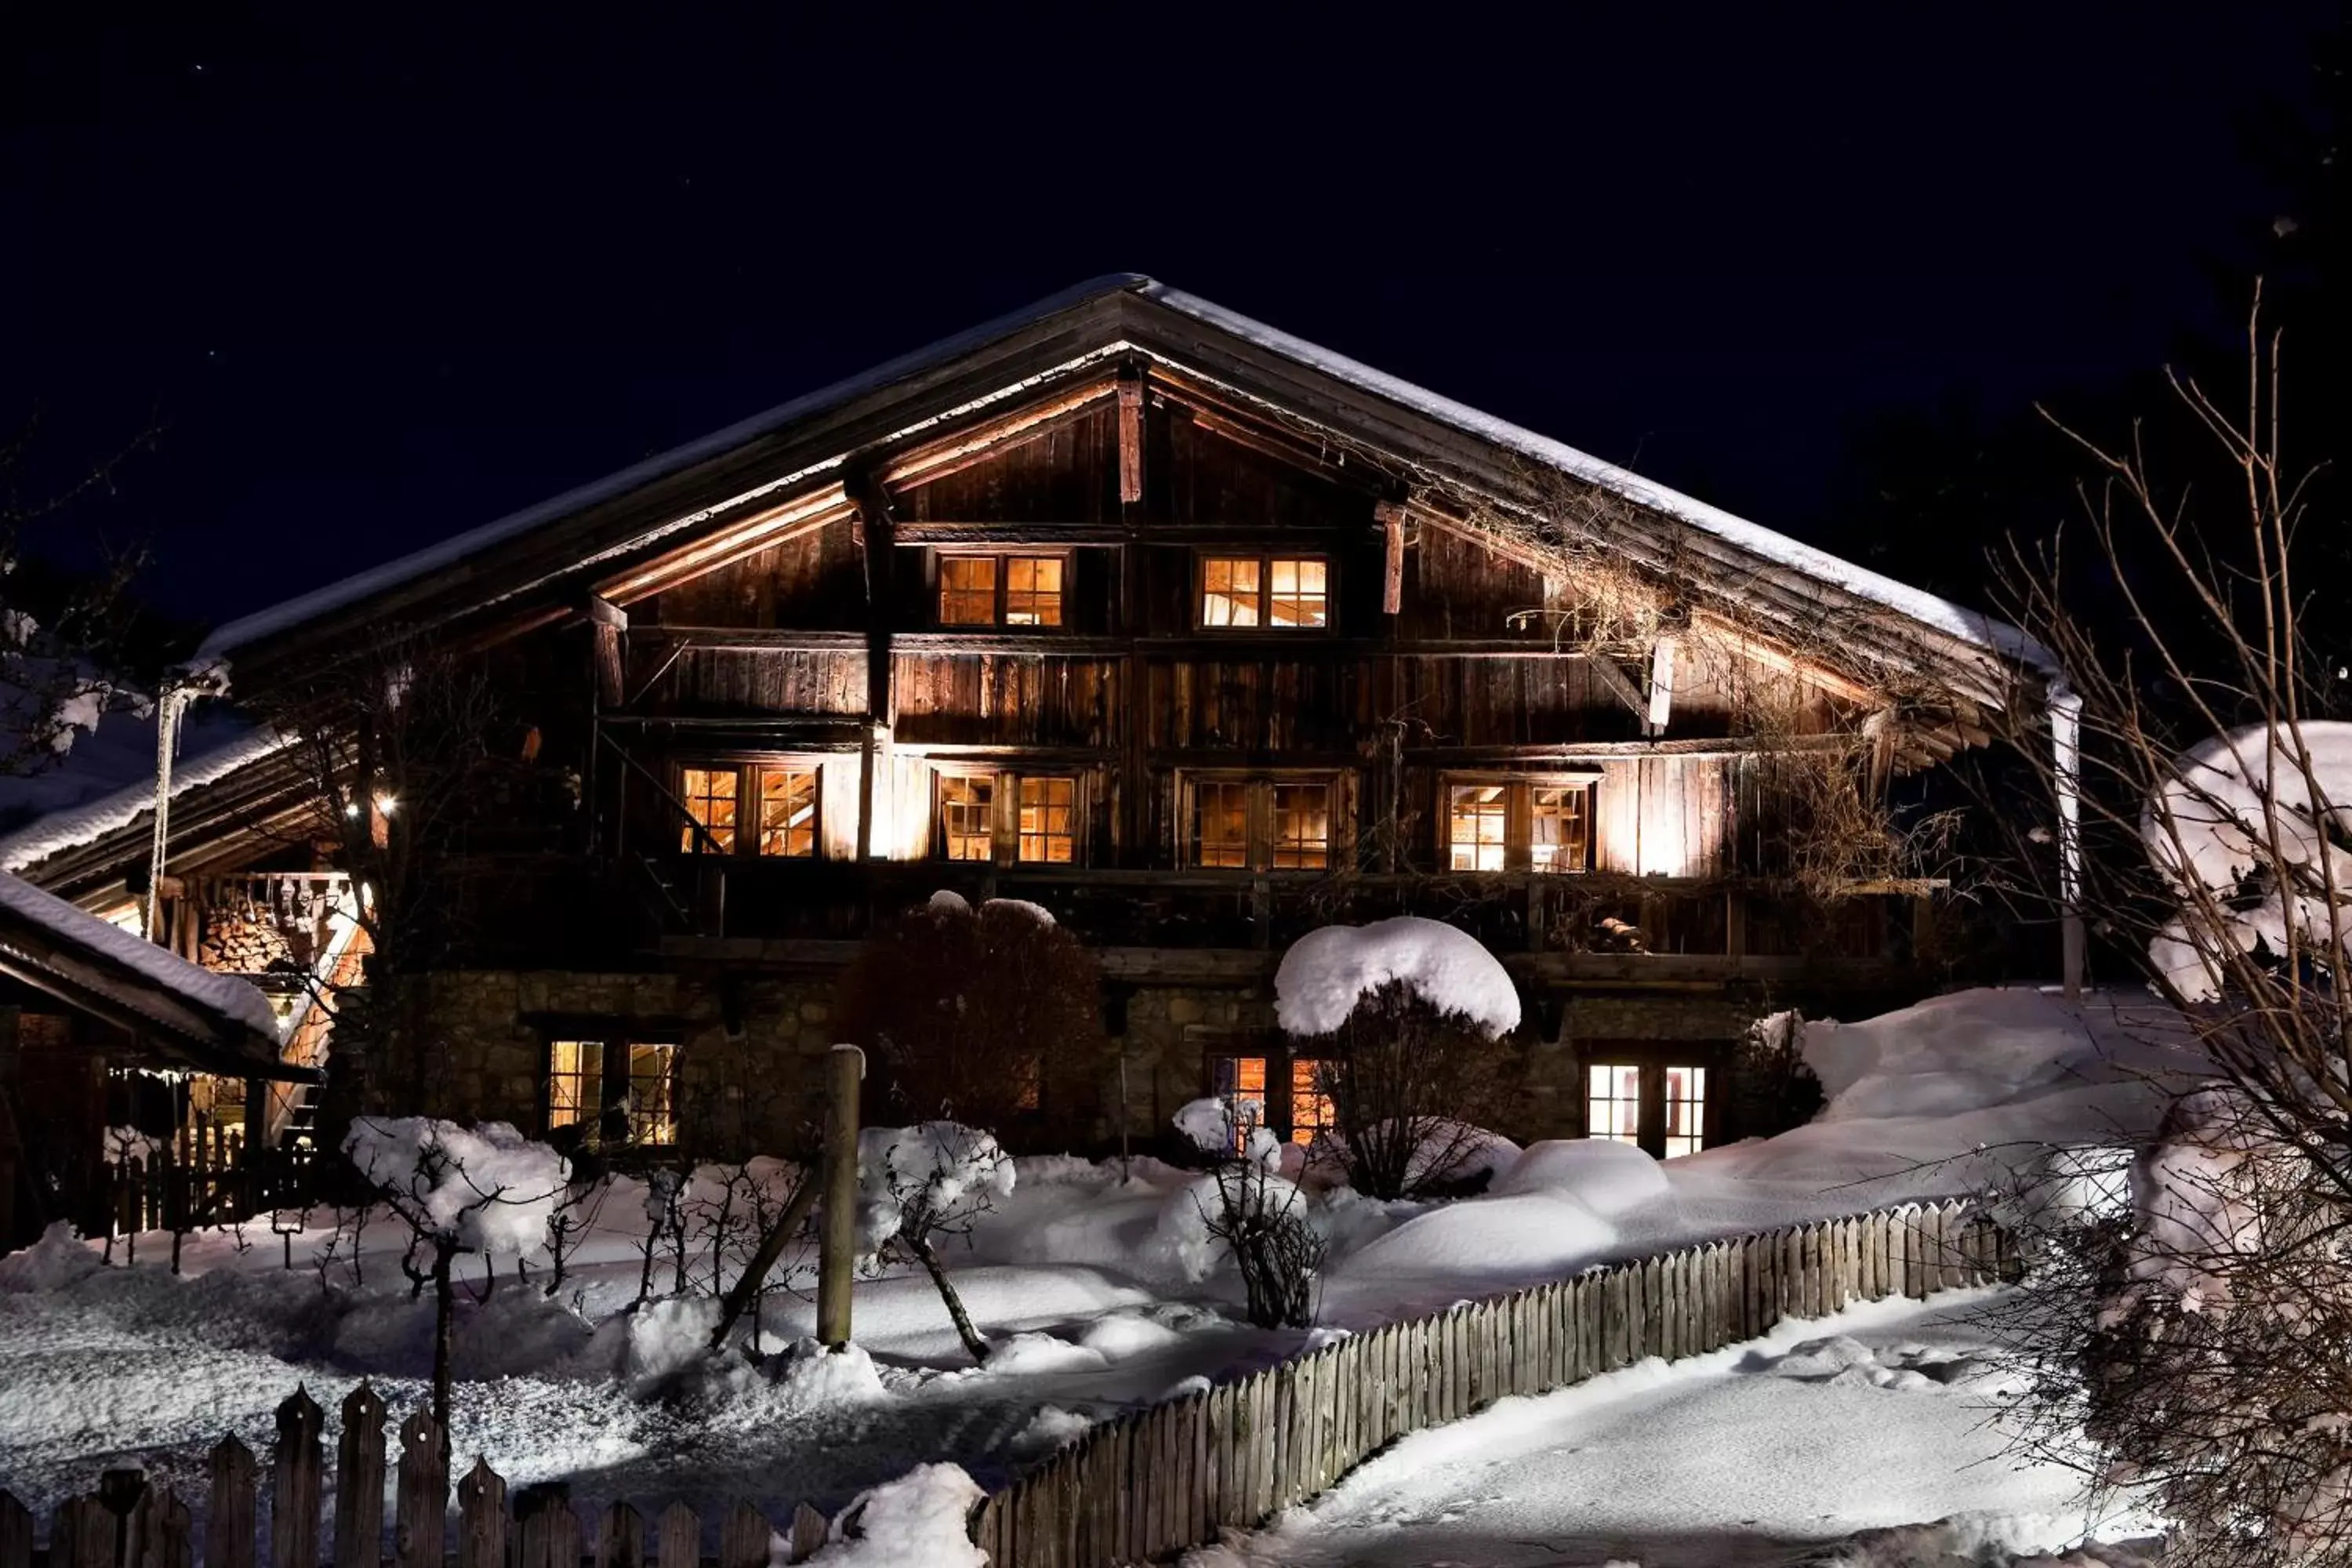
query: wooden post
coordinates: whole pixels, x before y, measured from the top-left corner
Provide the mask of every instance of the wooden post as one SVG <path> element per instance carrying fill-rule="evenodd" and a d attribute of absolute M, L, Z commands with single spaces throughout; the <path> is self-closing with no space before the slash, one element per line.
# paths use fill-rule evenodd
<path fill-rule="evenodd" d="M 859 1097 L 865 1068 L 864 1052 L 853 1044 L 835 1044 L 828 1056 L 828 1097 L 820 1255 L 818 1338 L 830 1348 L 839 1349 L 850 1340 L 856 1239 L 856 1205 L 858 1178 Z"/>
<path fill-rule="evenodd" d="M 1144 384 L 1139 371 L 1122 374 L 1118 385 L 1120 500 L 1123 504 L 1133 504 L 1143 500 L 1144 425 Z"/>
<path fill-rule="evenodd" d="M 1385 552 L 1382 599 L 1382 613 L 1392 616 L 1401 613 L 1405 539 L 1404 527 L 1406 509 L 1403 503 L 1383 500 L 1375 503 L 1374 513 L 1383 531 Z"/>
<path fill-rule="evenodd" d="M 31 1568 L 33 1553 L 33 1519 L 29 1510 L 15 1497 L 5 1489 L 0 1489 L 0 1568 Z M 58 1560 L 54 1545 L 51 1553 L 52 1562 Z"/>

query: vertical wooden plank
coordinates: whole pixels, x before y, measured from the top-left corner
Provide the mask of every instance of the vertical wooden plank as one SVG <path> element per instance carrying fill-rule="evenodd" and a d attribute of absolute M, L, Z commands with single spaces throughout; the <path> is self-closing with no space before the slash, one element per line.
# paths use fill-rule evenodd
<path fill-rule="evenodd" d="M 276 1408 L 277 1441 L 273 1459 L 271 1540 L 271 1563 L 304 1566 L 320 1563 L 319 1547 L 320 1495 L 323 1455 L 320 1440 L 324 1413 L 299 1385 L 296 1392 Z"/>
<path fill-rule="evenodd" d="M 556 1493 L 544 1513 L 548 1568 L 579 1568 L 583 1555 L 582 1531 L 578 1515 L 571 1506 L 567 1487 Z M 764 1552 L 761 1561 L 763 1568 L 766 1561 Z"/>
<path fill-rule="evenodd" d="M 204 1555 L 205 1568 L 256 1568 L 258 1463 L 249 1448 L 233 1435 L 223 1437 L 210 1451 L 208 1465 L 210 1489 Z M 29 1568 L 12 1561 L 0 1544 L 0 1568 Z M 0 1503 L 0 1534 L 4 1534 L 7 1504 Z"/>
<path fill-rule="evenodd" d="M 681 1501 L 674 1501 L 657 1517 L 656 1568 L 700 1568 L 700 1524 L 697 1513 Z M 983 1510 L 983 1520 L 989 1519 L 988 1510 L 996 1508 L 1000 1498 L 992 1496 Z M 985 1548 L 987 1537 L 983 1533 L 982 1543 Z"/>
<path fill-rule="evenodd" d="M 0 1489 L 0 1568 L 32 1568 L 34 1522 L 32 1514 L 13 1494 Z M 247 1542 L 244 1557 L 234 1563 L 233 1568 L 252 1568 L 251 1521 L 251 1490 L 249 1483 L 247 1493 Z M 248 1452 L 247 1461 L 249 1467 L 252 1461 Z M 208 1552 L 208 1568 L 212 1565 Z M 232 1568 L 225 1563 L 222 1568 Z"/>
<path fill-rule="evenodd" d="M 788 1534 L 788 1561 L 794 1563 L 805 1562 L 825 1544 L 829 1532 L 829 1521 L 825 1516 L 804 1500 L 795 1504 L 789 1524 Z M 975 1540 L 986 1549 L 988 1531 L 984 1525 L 975 1531 Z"/>
<path fill-rule="evenodd" d="M 369 1384 L 362 1381 L 341 1403 L 341 1429 L 337 1447 L 336 1530 L 334 1559 L 335 1568 L 377 1568 L 382 1557 L 385 1468 L 384 1404 Z"/>
<path fill-rule="evenodd" d="M 646 1568 L 644 1521 L 639 1510 L 624 1501 L 614 1501 L 602 1511 L 597 1525 L 594 1558 L 596 1568 Z"/>
<path fill-rule="evenodd" d="M 478 1456 L 477 1463 L 457 1487 L 460 1516 L 458 1548 L 458 1568 L 507 1568 L 508 1527 L 506 1483 Z M 698 1558 L 698 1539 L 695 1550 Z"/>
<path fill-rule="evenodd" d="M 448 1463 L 444 1438 L 426 1410 L 419 1409 L 408 1416 L 398 1430 L 403 1450 L 398 1460 L 394 1547 L 396 1568 L 443 1568 L 448 1496 Z"/>
<path fill-rule="evenodd" d="M 769 1560 L 772 1529 L 768 1519 L 749 1502 L 738 1500 L 729 1510 L 721 1521 L 719 1544 L 719 1568 L 766 1568 Z"/>

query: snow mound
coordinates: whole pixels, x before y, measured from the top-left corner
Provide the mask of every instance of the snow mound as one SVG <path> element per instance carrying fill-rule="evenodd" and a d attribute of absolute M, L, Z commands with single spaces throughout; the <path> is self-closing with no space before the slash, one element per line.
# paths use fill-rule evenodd
<path fill-rule="evenodd" d="M 103 1261 L 79 1240 L 71 1222 L 60 1220 L 49 1224 L 35 1245 L 0 1258 L 0 1293 L 31 1294 L 61 1290 L 105 1268 Z"/>
<path fill-rule="evenodd" d="M 2311 721 L 2291 725 L 2254 725 L 2218 734 L 2187 752 L 2143 813 L 2140 835 L 2154 865 L 2184 894 L 2194 887 L 2212 895 L 2210 907 L 2227 911 L 2226 940 L 2240 951 L 2284 957 L 2291 940 L 2326 951 L 2337 938 L 2327 890 L 2352 887 L 2352 722 Z M 2212 1000 L 2221 978 L 2177 918 L 2151 942 L 2150 961 L 2192 1001 Z"/>
<path fill-rule="evenodd" d="M 901 1568 L 919 1563 L 924 1568 L 987 1568 L 988 1557 L 969 1539 L 969 1513 L 987 1495 L 959 1465 L 930 1463 L 858 1495 L 835 1524 L 833 1541 L 807 1561 L 832 1568 Z"/>
<path fill-rule="evenodd" d="M 960 894 L 950 889 L 938 889 L 930 896 L 924 908 L 932 914 L 940 916 L 956 915 L 970 915 L 971 907 L 968 900 Z"/>
<path fill-rule="evenodd" d="M 1462 1016 L 1492 1037 L 1516 1029 L 1521 1016 L 1517 991 L 1497 960 L 1471 934 L 1432 920 L 1405 915 L 1357 927 L 1337 925 L 1321 928 L 1304 936 L 1286 952 L 1276 975 L 1276 1014 L 1281 1027 L 1294 1036 L 1322 1036 L 1337 1031 L 1364 996 L 1391 983 L 1401 983 L 1440 1011 Z"/>
<path fill-rule="evenodd" d="M 1439 1205 L 1400 1225 L 1357 1250 L 1333 1272 L 1349 1282 L 1444 1279 L 1455 1295 L 1482 1294 L 1487 1282 L 1558 1277 L 1618 1254 L 1620 1229 L 1567 1193 L 1549 1190 L 1510 1196 L 1470 1198 Z"/>
<path fill-rule="evenodd" d="M 1226 1244 L 1210 1234 L 1211 1219 L 1218 1215 L 1229 1192 L 1235 1202 L 1249 1204 L 1259 1212 L 1275 1215 L 1294 1205 L 1302 1213 L 1308 1213 L 1306 1194 L 1295 1182 L 1271 1169 L 1248 1170 L 1241 1166 L 1202 1175 L 1171 1192 L 1161 1205 L 1144 1253 L 1145 1261 L 1195 1285 L 1210 1277 L 1230 1254 Z"/>
<path fill-rule="evenodd" d="M 868 1352 L 853 1342 L 833 1351 L 812 1337 L 796 1341 L 787 1355 L 778 1359 L 773 1383 L 787 1407 L 796 1411 L 824 1410 L 875 1403 L 889 1396 Z"/>
<path fill-rule="evenodd" d="M 1000 910 L 1026 917 L 1044 926 L 1054 926 L 1056 922 L 1054 915 L 1043 906 L 1029 900 L 1006 898 L 992 898 L 983 901 L 981 911 L 983 917 L 991 910 Z"/>
<path fill-rule="evenodd" d="M 1615 1218 L 1666 1199 L 1672 1191 L 1664 1167 L 1637 1146 L 1612 1139 L 1551 1140 L 1532 1144 L 1497 1178 L 1490 1190 L 1496 1197 L 1536 1193 L 1561 1193 L 1601 1218 Z"/>
<path fill-rule="evenodd" d="M 360 1118 L 353 1121 L 342 1147 L 371 1184 L 389 1194 L 406 1215 L 473 1252 L 521 1256 L 542 1247 L 555 1204 L 570 1177 L 569 1163 L 547 1145 L 525 1139 L 510 1123 L 485 1122 L 471 1130 L 436 1118 Z"/>
<path fill-rule="evenodd" d="M 1237 1122 L 1255 1126 L 1263 1121 L 1262 1102 L 1254 1099 L 1229 1100 L 1219 1096 L 1208 1096 L 1185 1103 L 1171 1119 L 1173 1125 L 1196 1148 L 1210 1153 L 1229 1153 L 1237 1147 Z"/>
<path fill-rule="evenodd" d="M 2026 1384 L 2021 1373 L 2001 1367 L 1988 1356 L 1965 1350 L 1909 1344 L 1881 1350 L 1844 1334 L 1803 1342 L 1781 1355 L 1755 1357 L 1744 1370 L 1800 1381 L 1840 1386 L 1866 1386 L 1902 1392 L 1943 1388 L 1981 1395 L 2011 1395 L 2022 1393 Z"/>

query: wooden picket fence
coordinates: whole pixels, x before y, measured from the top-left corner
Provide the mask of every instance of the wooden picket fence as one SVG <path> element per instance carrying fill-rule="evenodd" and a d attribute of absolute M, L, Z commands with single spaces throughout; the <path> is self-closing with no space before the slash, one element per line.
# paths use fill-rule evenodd
<path fill-rule="evenodd" d="M 199 1542 L 187 1502 L 130 1469 L 106 1472 L 95 1492 L 61 1501 L 51 1517 L 46 1568 L 195 1568 L 199 1546 L 203 1568 L 256 1568 L 258 1563 L 348 1568 L 766 1568 L 773 1562 L 801 1563 L 824 1542 L 827 1518 L 802 1502 L 780 1528 L 754 1506 L 738 1501 L 716 1521 L 717 1558 L 703 1553 L 704 1521 L 693 1509 L 675 1502 L 652 1521 L 625 1501 L 602 1508 L 585 1531 L 563 1485 L 525 1489 L 510 1499 L 508 1483 L 479 1459 L 456 1485 L 455 1540 L 450 1540 L 450 1466 L 442 1435 L 424 1410 L 400 1423 L 389 1554 L 386 1551 L 386 1406 L 364 1383 L 344 1399 L 335 1457 L 331 1552 L 323 1554 L 323 1410 L 301 1389 L 279 1405 L 268 1479 L 269 1510 L 266 1540 L 257 1529 L 263 1468 L 249 1447 L 226 1436 L 209 1453 L 205 1517 Z M 35 1568 L 34 1517 L 16 1499 L 0 1489 L 0 1568 Z"/>
<path fill-rule="evenodd" d="M 1648 1357 L 1692 1357 L 1760 1336 L 1784 1319 L 1822 1316 L 1858 1300 L 1912 1296 L 2013 1277 L 2018 1261 L 2005 1235 L 1964 1202 L 1908 1205 L 1678 1249 L 1352 1335 L 1253 1375 L 1103 1423 L 979 1506 L 972 1536 L 998 1568 L 1104 1568 L 1168 1557 L 1311 1499 L 1394 1438 L 1467 1415 L 1506 1395 L 1548 1393 Z M 450 1538 L 450 1465 L 442 1436 L 422 1410 L 399 1425 L 400 1455 L 387 1470 L 385 1405 L 364 1383 L 344 1400 L 335 1457 L 331 1550 L 324 1552 L 322 1410 L 300 1390 L 278 1407 L 266 1542 L 257 1531 L 263 1466 L 234 1435 L 212 1448 L 201 1541 L 187 1503 L 133 1470 L 109 1471 L 95 1492 L 61 1502 L 51 1518 L 46 1568 L 751 1568 L 805 1560 L 827 1539 L 828 1520 L 803 1501 L 779 1528 L 755 1506 L 737 1501 L 714 1523 L 717 1558 L 703 1554 L 704 1520 L 679 1502 L 652 1520 L 625 1501 L 604 1507 L 585 1526 L 561 1485 L 516 1493 L 480 1459 L 456 1485 L 455 1540 Z M 0 1568 L 37 1568 L 35 1519 L 15 1498 L 0 1490 Z M 395 1483 L 387 1555 L 386 1479 Z"/>
<path fill-rule="evenodd" d="M 998 1568 L 1097 1568 L 1162 1558 L 1214 1541 L 1223 1528 L 1255 1528 L 1283 1509 L 1307 1501 L 1394 1438 L 1465 1416 L 1506 1395 L 1548 1393 L 1652 1356 L 1677 1360 L 1759 1337 L 1784 1319 L 1822 1316 L 1859 1300 L 1916 1295 L 2012 1277 L 2017 1260 L 2003 1233 L 1961 1201 L 1900 1207 L 1677 1249 L 1351 1336 L 1245 1378 L 1098 1425 L 1037 1469 L 986 1499 L 974 1521 L 974 1539 Z"/>

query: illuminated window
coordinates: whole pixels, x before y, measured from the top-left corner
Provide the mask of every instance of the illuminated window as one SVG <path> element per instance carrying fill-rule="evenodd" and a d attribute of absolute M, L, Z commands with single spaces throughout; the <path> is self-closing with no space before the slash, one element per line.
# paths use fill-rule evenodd
<path fill-rule="evenodd" d="M 1328 624 L 1327 563 L 1315 559 L 1276 559 L 1269 563 L 1270 604 L 1268 624 L 1277 627 L 1321 627 Z"/>
<path fill-rule="evenodd" d="M 1581 781 L 1490 779 L 1449 783 L 1444 793 L 1447 806 L 1440 847 L 1450 870 L 1483 872 L 1530 870 L 1560 873 L 1584 872 L 1590 866 L 1590 822 L 1592 784 Z"/>
<path fill-rule="evenodd" d="M 986 626 L 997 623 L 997 558 L 991 556 L 947 556 L 940 560 L 940 622 L 945 626 Z"/>
<path fill-rule="evenodd" d="M 1307 1145 L 1335 1126 L 1332 1099 L 1327 1091 L 1335 1062 L 1315 1058 L 1294 1058 L 1291 1064 L 1290 1106 L 1290 1142 Z"/>
<path fill-rule="evenodd" d="M 1588 1068 L 1587 1137 L 1639 1143 L 1640 1138 L 1641 1069 L 1638 1066 L 1593 1064 Z"/>
<path fill-rule="evenodd" d="M 757 771 L 760 804 L 759 853 L 764 856 L 813 858 L 816 853 L 817 793 L 818 773 L 814 766 L 761 767 Z"/>
<path fill-rule="evenodd" d="M 1205 558 L 1202 563 L 1202 624 L 1207 626 L 1251 627 L 1260 624 L 1259 603 L 1261 593 L 1260 563 L 1256 559 Z"/>
<path fill-rule="evenodd" d="M 995 783 L 992 775 L 943 775 L 940 781 L 940 817 L 946 859 L 986 862 L 993 858 L 992 806 Z"/>
<path fill-rule="evenodd" d="M 1205 627 L 1299 629 L 1319 628 L 1328 625 L 1329 565 L 1324 559 L 1310 557 L 1204 556 L 1201 561 L 1200 624 Z"/>
<path fill-rule="evenodd" d="M 602 1109 L 602 1072 L 604 1047 L 602 1042 L 556 1041 L 550 1044 L 547 1128 L 549 1131 L 585 1122 L 592 1129 Z"/>
<path fill-rule="evenodd" d="M 1328 862 L 1330 816 L 1330 786 L 1318 784 L 1279 784 L 1273 785 L 1273 866 L 1278 869 L 1323 868 Z"/>
<path fill-rule="evenodd" d="M 549 1044 L 546 1131 L 575 1127 L 584 1143 L 595 1144 L 617 1135 L 639 1145 L 668 1145 L 676 1142 L 675 1085 L 677 1046 L 670 1044 L 559 1040 Z"/>
<path fill-rule="evenodd" d="M 627 1121 L 629 1140 L 638 1145 L 667 1146 L 677 1142 L 677 1128 L 674 1105 L 674 1084 L 677 1047 L 674 1044 L 632 1044 L 627 1047 Z"/>
<path fill-rule="evenodd" d="M 1018 627 L 1048 627 L 1063 626 L 1066 563 L 1061 555 L 943 555 L 939 561 L 939 619 L 941 626 L 1002 626 Z"/>
<path fill-rule="evenodd" d="M 1224 1100 L 1234 1130 L 1234 1148 L 1245 1146 L 1250 1131 L 1263 1124 L 1265 1119 L 1265 1098 L 1267 1087 L 1267 1059 L 1262 1057 L 1219 1057 L 1212 1059 L 1213 1094 Z"/>
<path fill-rule="evenodd" d="M 1590 866 L 1590 807 L 1592 795 L 1591 785 L 1580 784 L 1567 785 L 1531 785 L 1530 826 L 1531 868 L 1539 871 L 1570 873 L 1585 871 Z"/>
<path fill-rule="evenodd" d="M 1500 784 L 1454 785 L 1449 792 L 1449 834 L 1450 868 L 1458 871 L 1500 871 L 1506 868 L 1508 815 L 1507 786 Z"/>
<path fill-rule="evenodd" d="M 1014 556 L 1005 560 L 1005 595 L 1003 625 L 1016 626 L 1055 626 L 1062 624 L 1064 562 L 1060 557 L 1034 557 Z"/>
<path fill-rule="evenodd" d="M 1189 800 L 1187 864 L 1194 867 L 1286 870 L 1322 869 L 1332 864 L 1335 786 L 1327 775 L 1311 780 L 1273 781 L 1261 779 L 1195 778 L 1188 783 Z"/>
<path fill-rule="evenodd" d="M 1248 805 L 1252 785 L 1243 781 L 1203 781 L 1193 785 L 1192 864 L 1205 868 L 1246 868 L 1249 864 Z"/>
<path fill-rule="evenodd" d="M 738 772 L 735 768 L 708 769 L 688 767 L 682 771 L 682 795 L 692 824 L 681 826 L 681 850 L 689 853 L 701 852 L 731 853 L 735 847 Z"/>
<path fill-rule="evenodd" d="M 1663 1153 L 1668 1159 L 1697 1152 L 1703 1147 L 1706 1068 L 1689 1066 L 1675 1066 L 1664 1068 L 1665 1121 Z"/>
<path fill-rule="evenodd" d="M 1019 782 L 1018 859 L 1023 862 L 1065 864 L 1074 859 L 1076 805 L 1076 785 L 1073 778 L 1022 777 Z"/>

